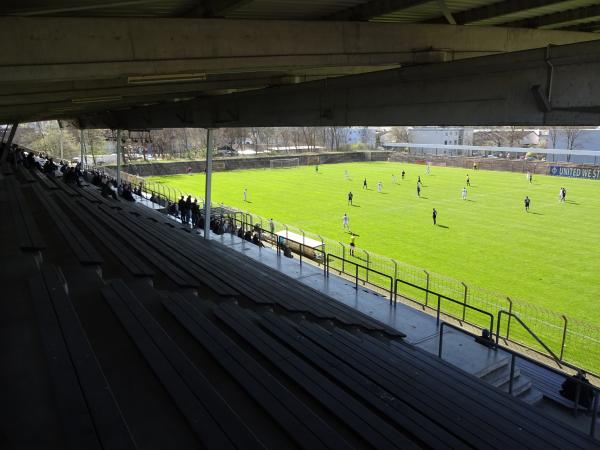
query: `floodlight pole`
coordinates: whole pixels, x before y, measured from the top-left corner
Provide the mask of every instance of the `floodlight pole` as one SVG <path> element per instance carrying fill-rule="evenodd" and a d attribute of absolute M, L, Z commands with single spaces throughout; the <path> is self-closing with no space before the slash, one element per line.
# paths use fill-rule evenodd
<path fill-rule="evenodd" d="M 207 128 L 206 168 L 205 189 L 204 219 L 204 239 L 208 240 L 210 231 L 211 203 L 211 188 L 212 166 L 213 129 Z"/>

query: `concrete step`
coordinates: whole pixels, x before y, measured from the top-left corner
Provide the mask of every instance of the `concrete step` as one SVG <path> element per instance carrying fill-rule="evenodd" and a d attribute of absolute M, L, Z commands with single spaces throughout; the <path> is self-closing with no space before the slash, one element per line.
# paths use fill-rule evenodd
<path fill-rule="evenodd" d="M 517 398 L 522 401 L 531 405 L 535 405 L 542 401 L 544 397 L 541 391 L 532 386 L 531 388 L 518 396 Z"/>
<path fill-rule="evenodd" d="M 480 378 L 490 384 L 496 387 L 499 387 L 508 382 L 510 378 L 510 364 L 507 363 L 496 368 L 490 372 Z M 516 378 L 520 376 L 520 369 L 517 367 L 515 367 L 513 378 L 517 379 Z"/>
<path fill-rule="evenodd" d="M 531 380 L 523 376 L 513 378 L 513 388 L 512 395 L 516 397 L 527 392 L 532 386 Z M 505 381 L 507 382 L 497 387 L 501 390 L 508 393 L 509 387 L 509 381 Z"/>

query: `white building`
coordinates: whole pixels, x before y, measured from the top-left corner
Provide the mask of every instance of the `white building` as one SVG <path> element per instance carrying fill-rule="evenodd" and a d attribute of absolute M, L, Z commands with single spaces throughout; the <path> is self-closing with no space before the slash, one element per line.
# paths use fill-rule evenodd
<path fill-rule="evenodd" d="M 408 129 L 409 141 L 416 144 L 428 144 L 451 145 L 472 145 L 473 141 L 473 129 L 464 127 L 414 127 Z"/>
<path fill-rule="evenodd" d="M 440 145 L 440 149 L 424 149 L 425 153 L 443 154 L 450 153 L 451 148 L 445 148 L 441 146 L 462 145 L 473 145 L 473 129 L 468 127 L 413 127 L 408 129 L 409 142 L 416 144 L 425 144 Z"/>

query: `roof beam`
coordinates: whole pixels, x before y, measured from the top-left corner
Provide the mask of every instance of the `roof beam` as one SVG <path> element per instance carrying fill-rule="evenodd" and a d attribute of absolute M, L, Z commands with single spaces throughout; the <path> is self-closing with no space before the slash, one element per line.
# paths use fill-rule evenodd
<path fill-rule="evenodd" d="M 217 18 L 224 17 L 229 13 L 238 9 L 252 2 L 254 0 L 204 0 L 200 6 L 194 11 L 190 13 L 191 16 L 195 16 L 199 15 L 208 18 Z"/>
<path fill-rule="evenodd" d="M 588 19 L 600 16 L 600 5 L 593 5 L 585 7 L 549 14 L 538 17 L 505 23 L 503 26 L 512 27 L 542 28 L 543 27 L 560 28 L 559 24 L 568 24 L 572 22 L 576 22 L 583 19 Z"/>
<path fill-rule="evenodd" d="M 400 10 L 406 9 L 411 7 L 430 2 L 432 0 L 373 0 L 366 3 L 351 7 L 329 16 L 325 19 L 332 20 L 352 20 L 363 21 L 368 20 Z"/>
<path fill-rule="evenodd" d="M 198 99 L 190 102 L 84 115 L 77 118 L 84 127 L 134 129 L 193 126 L 205 127 L 284 126 L 424 125 L 512 125 L 516 123 L 527 126 L 570 125 L 596 125 L 600 120 L 600 77 L 600 41 L 552 47 L 553 73 L 548 72 L 546 48 L 431 65 L 417 66 L 237 94 Z M 545 98 L 544 88 L 551 80 L 553 89 L 551 100 Z"/>
<path fill-rule="evenodd" d="M 66 13 L 78 12 L 93 11 L 111 8 L 138 6 L 161 2 L 165 0 L 126 0 L 121 1 L 83 5 L 74 6 L 49 8 L 25 8 L 10 10 L 6 10 L 0 9 L 0 15 L 12 16 L 31 17 L 35 16 L 56 15 Z"/>
<path fill-rule="evenodd" d="M 561 31 L 571 31 L 590 32 L 594 32 L 600 29 L 600 20 L 596 20 L 591 22 L 586 22 L 575 25 L 565 27 L 561 27 Z"/>
<path fill-rule="evenodd" d="M 457 24 L 463 25 L 476 23 L 487 19 L 494 18 L 541 7 L 557 3 L 563 3 L 565 0 L 508 0 L 452 14 Z M 433 23 L 442 23 L 446 22 L 446 18 L 441 16 L 426 22 Z"/>

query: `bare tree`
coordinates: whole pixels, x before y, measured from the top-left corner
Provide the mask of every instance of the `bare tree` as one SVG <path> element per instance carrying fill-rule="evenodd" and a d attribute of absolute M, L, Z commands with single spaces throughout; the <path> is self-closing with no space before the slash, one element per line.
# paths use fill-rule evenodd
<path fill-rule="evenodd" d="M 549 127 L 548 131 L 551 145 L 551 148 L 555 149 L 557 144 L 560 133 L 560 128 L 556 127 Z"/>
<path fill-rule="evenodd" d="M 566 127 L 564 131 L 566 138 L 567 150 L 574 150 L 577 146 L 577 141 L 581 135 L 581 129 L 572 127 Z M 571 158 L 571 154 L 567 154 L 567 162 L 570 162 Z"/>
<path fill-rule="evenodd" d="M 392 140 L 397 143 L 405 142 L 409 142 L 409 135 L 408 128 L 406 127 L 402 127 L 396 126 L 391 128 L 387 134 L 391 137 Z"/>

